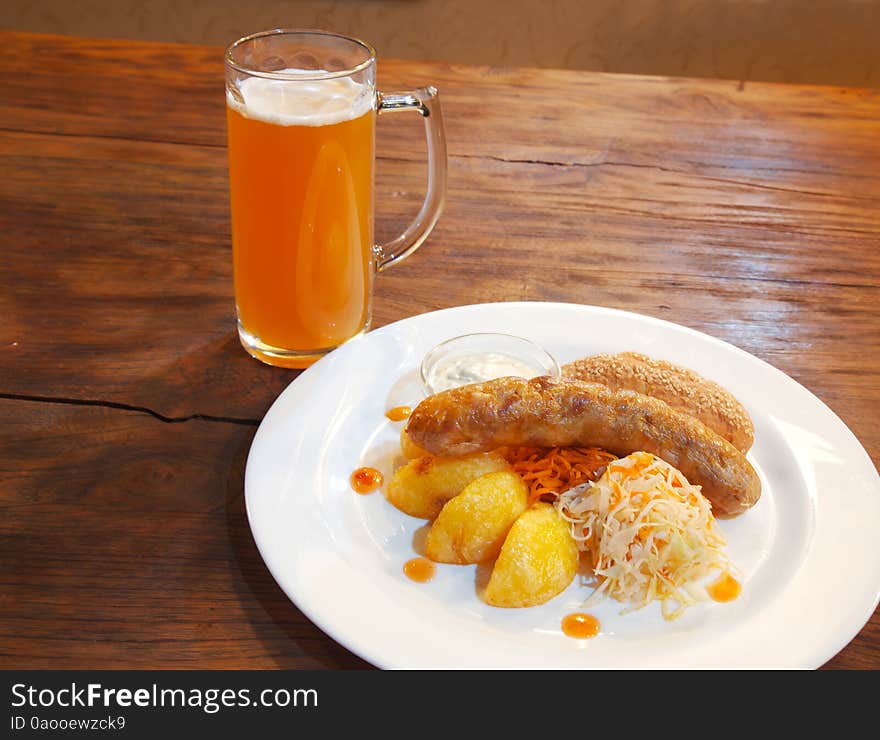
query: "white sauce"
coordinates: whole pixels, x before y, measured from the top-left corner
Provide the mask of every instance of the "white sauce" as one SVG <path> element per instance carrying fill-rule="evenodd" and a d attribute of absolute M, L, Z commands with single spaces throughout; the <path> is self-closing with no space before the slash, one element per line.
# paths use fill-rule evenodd
<path fill-rule="evenodd" d="M 439 359 L 431 368 L 426 379 L 428 384 L 435 393 L 466 384 L 511 376 L 529 379 L 547 373 L 544 368 L 519 358 L 500 353 L 487 352 Z"/>

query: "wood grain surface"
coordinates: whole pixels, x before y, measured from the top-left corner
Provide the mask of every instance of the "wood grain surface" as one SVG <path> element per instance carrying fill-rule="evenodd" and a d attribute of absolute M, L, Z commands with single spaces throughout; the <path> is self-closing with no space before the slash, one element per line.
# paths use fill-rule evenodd
<path fill-rule="evenodd" d="M 0 61 L 0 225 L 4 265 L 0 274 L 0 608 L 0 667 L 189 667 L 367 667 L 303 617 L 274 583 L 255 550 L 244 516 L 242 482 L 245 457 L 257 425 L 274 398 L 297 374 L 255 363 L 240 348 L 234 330 L 221 50 L 217 48 L 1 33 L 6 52 Z M 880 91 L 380 61 L 380 84 L 385 91 L 435 83 L 441 91 L 448 134 L 450 177 L 447 209 L 421 252 L 377 280 L 374 326 L 442 307 L 502 300 L 552 300 L 611 306 L 671 320 L 727 340 L 782 369 L 825 401 L 857 435 L 877 465 L 880 458 L 880 180 Z M 397 115 L 380 121 L 377 190 L 379 238 L 394 236 L 418 208 L 425 185 L 420 121 Z M 864 630 L 827 665 L 836 668 L 880 668 L 880 618 L 876 613 Z"/>

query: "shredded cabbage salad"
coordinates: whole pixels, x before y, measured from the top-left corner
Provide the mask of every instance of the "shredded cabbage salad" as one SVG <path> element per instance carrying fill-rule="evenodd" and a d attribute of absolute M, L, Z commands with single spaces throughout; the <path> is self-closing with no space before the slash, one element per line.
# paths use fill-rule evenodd
<path fill-rule="evenodd" d="M 609 464 L 598 481 L 581 485 L 562 493 L 555 504 L 560 515 L 570 523 L 572 534 L 580 549 L 591 556 L 598 586 L 587 601 L 586 606 L 607 595 L 627 605 L 623 613 L 641 608 L 654 600 L 660 600 L 663 615 L 668 621 L 677 618 L 691 605 L 708 598 L 703 580 L 716 571 L 731 571 L 731 566 L 724 550 L 726 542 L 711 511 L 711 505 L 697 486 L 690 484 L 682 473 L 664 461 L 646 452 L 637 452 Z"/>

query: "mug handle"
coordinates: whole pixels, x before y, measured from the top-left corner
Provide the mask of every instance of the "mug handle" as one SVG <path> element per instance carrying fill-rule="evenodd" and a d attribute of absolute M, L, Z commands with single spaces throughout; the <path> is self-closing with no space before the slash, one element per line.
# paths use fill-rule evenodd
<path fill-rule="evenodd" d="M 432 85 L 402 93 L 377 93 L 377 114 L 407 110 L 416 110 L 424 119 L 427 145 L 428 183 L 425 199 L 416 217 L 401 235 L 386 244 L 373 246 L 377 272 L 381 272 L 412 254 L 426 239 L 438 221 L 445 202 L 447 173 L 446 141 L 443 120 L 437 90 Z"/>

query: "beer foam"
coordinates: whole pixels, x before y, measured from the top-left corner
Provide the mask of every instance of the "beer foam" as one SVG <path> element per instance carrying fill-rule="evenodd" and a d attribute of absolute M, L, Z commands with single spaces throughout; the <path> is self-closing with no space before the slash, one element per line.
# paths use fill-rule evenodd
<path fill-rule="evenodd" d="M 277 125 L 288 126 L 297 125 L 318 126 L 329 125 L 360 117 L 372 108 L 373 102 L 370 86 L 355 81 L 348 77 L 298 80 L 250 77 L 239 82 L 238 86 L 243 102 L 227 90 L 227 101 L 229 106 L 246 117 Z M 288 68 L 281 72 L 287 75 L 314 75 L 317 71 Z"/>

